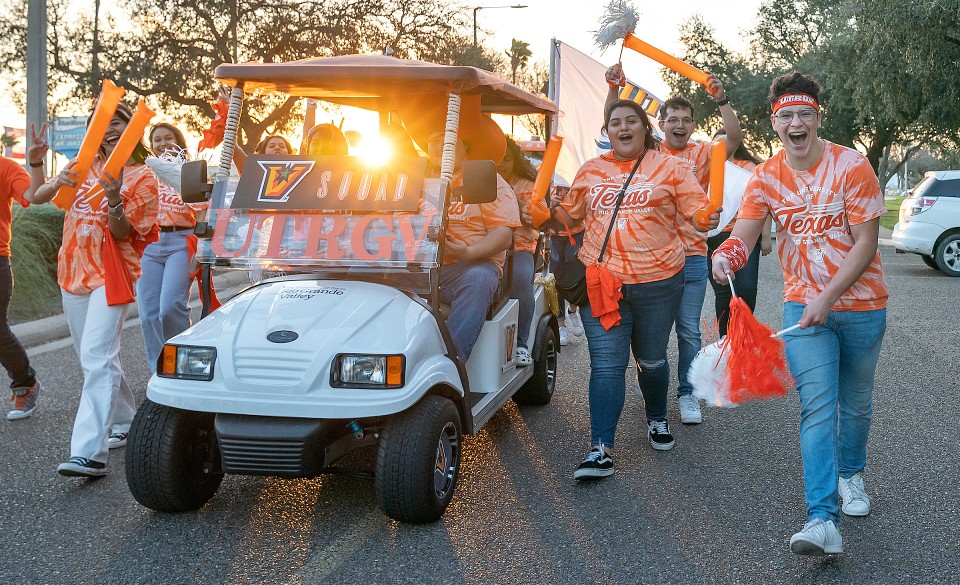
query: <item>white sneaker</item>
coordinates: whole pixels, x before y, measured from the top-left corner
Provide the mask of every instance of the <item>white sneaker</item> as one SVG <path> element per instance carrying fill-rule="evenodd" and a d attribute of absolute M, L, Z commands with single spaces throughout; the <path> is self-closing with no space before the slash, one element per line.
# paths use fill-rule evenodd
<path fill-rule="evenodd" d="M 680 412 L 680 419 L 683 424 L 698 424 L 702 422 L 702 416 L 700 404 L 698 399 L 692 395 L 683 395 L 677 398 Z"/>
<path fill-rule="evenodd" d="M 865 492 L 863 479 L 861 473 L 857 472 L 847 480 L 839 476 L 838 487 L 840 498 L 842 502 L 841 509 L 843 513 L 849 516 L 865 516 L 869 514 L 870 510 L 870 499 Z"/>
<path fill-rule="evenodd" d="M 570 331 L 573 335 L 578 337 L 584 335 L 584 328 L 578 310 L 578 312 L 568 313 L 566 322 L 569 326 Z"/>
<path fill-rule="evenodd" d="M 518 366 L 527 366 L 532 365 L 533 361 L 529 353 L 528 349 L 522 346 L 518 346 L 515 355 L 515 361 Z"/>
<path fill-rule="evenodd" d="M 790 550 L 796 554 L 807 555 L 839 554 L 843 552 L 842 539 L 839 531 L 832 520 L 825 520 L 818 518 L 806 523 L 801 531 L 793 535 L 790 540 Z"/>
<path fill-rule="evenodd" d="M 560 345 L 563 346 L 567 346 L 569 343 L 569 335 L 566 327 L 562 325 L 559 327 Z"/>

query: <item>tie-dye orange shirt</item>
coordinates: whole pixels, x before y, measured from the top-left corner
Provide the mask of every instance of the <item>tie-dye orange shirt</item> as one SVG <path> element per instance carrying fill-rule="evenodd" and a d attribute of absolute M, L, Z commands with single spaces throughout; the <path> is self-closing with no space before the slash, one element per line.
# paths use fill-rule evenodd
<path fill-rule="evenodd" d="M 58 261 L 58 282 L 63 290 L 76 295 L 85 295 L 104 285 L 105 272 L 102 257 L 103 242 L 108 225 L 108 205 L 106 197 L 102 197 L 98 208 L 94 209 L 85 199 L 85 194 L 98 183 L 101 172 L 101 165 L 95 162 L 87 179 L 78 191 L 73 203 L 65 212 L 62 241 Z M 126 166 L 123 171 L 123 184 L 120 192 L 126 218 L 133 230 L 142 235 L 147 234 L 156 222 L 158 210 L 158 191 L 157 182 L 149 168 L 144 165 Z M 136 280 L 141 274 L 139 255 L 135 252 L 129 238 L 117 242 L 132 279 Z"/>
<path fill-rule="evenodd" d="M 534 228 L 525 226 L 521 226 L 514 231 L 514 243 L 515 251 L 535 252 L 539 236 L 539 231 Z M 516 195 L 520 208 L 528 206 L 533 193 L 534 185 L 534 181 L 521 177 L 517 177 L 510 185 Z"/>
<path fill-rule="evenodd" d="M 763 219 L 771 213 L 776 221 L 778 249 L 784 276 L 784 300 L 808 304 L 820 293 L 835 274 L 854 244 L 850 226 L 864 223 L 882 216 L 886 210 L 878 180 L 867 160 L 854 150 L 824 141 L 824 154 L 815 165 L 806 171 L 798 171 L 788 165 L 783 151 L 757 167 L 746 188 L 739 215 L 743 219 Z M 858 311 L 880 309 L 886 306 L 888 296 L 878 251 L 866 271 L 839 299 L 832 309 Z"/>
<path fill-rule="evenodd" d="M 661 144 L 661 151 L 679 159 L 688 168 L 692 171 L 703 192 L 707 192 L 709 185 L 709 175 L 711 148 L 710 142 L 689 143 L 681 150 L 670 149 L 665 142 Z M 685 255 L 690 256 L 707 256 L 706 233 L 698 231 L 691 222 L 683 222 L 680 226 L 683 241 L 685 245 Z"/>
<path fill-rule="evenodd" d="M 637 170 L 624 196 L 602 263 L 624 283 L 631 284 L 662 280 L 679 272 L 684 264 L 684 246 L 678 231 L 678 224 L 687 223 L 697 210 L 707 205 L 707 197 L 688 168 L 674 157 L 650 149 Z M 569 195 L 561 204 L 571 217 L 585 220 L 584 240 L 578 256 L 587 266 L 596 263 L 620 192 L 636 161 L 618 161 L 611 152 L 585 162 L 574 179 Z"/>
<path fill-rule="evenodd" d="M 196 213 L 207 208 L 210 203 L 188 204 L 184 202 L 179 194 L 174 189 L 163 183 L 158 181 L 159 204 L 158 219 L 158 225 L 168 227 L 194 227 L 197 221 Z"/>
<path fill-rule="evenodd" d="M 448 208 L 448 220 L 447 237 L 469 245 L 479 241 L 494 227 L 509 227 L 513 229 L 520 227 L 519 207 L 516 196 L 507 182 L 497 174 L 497 199 L 491 203 L 477 204 L 467 204 L 460 202 L 451 202 Z M 491 258 L 501 270 L 505 260 L 505 252 L 502 252 Z M 444 258 L 444 264 L 450 264 L 456 261 Z M 455 177 L 454 184 L 459 183 L 459 178 Z"/>

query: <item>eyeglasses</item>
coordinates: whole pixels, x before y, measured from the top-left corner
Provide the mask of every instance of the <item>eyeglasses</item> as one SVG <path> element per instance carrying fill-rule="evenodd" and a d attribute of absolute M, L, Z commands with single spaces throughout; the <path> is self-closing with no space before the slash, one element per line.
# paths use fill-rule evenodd
<path fill-rule="evenodd" d="M 797 114 L 802 122 L 809 122 L 815 119 L 817 115 L 817 110 L 811 108 L 807 108 L 799 111 L 780 111 L 773 115 L 777 121 L 783 124 L 790 124 L 793 120 Z"/>
<path fill-rule="evenodd" d="M 691 118 L 677 118 L 671 117 L 664 120 L 667 124 L 675 126 L 680 125 L 689 126 L 694 124 L 694 120 Z"/>

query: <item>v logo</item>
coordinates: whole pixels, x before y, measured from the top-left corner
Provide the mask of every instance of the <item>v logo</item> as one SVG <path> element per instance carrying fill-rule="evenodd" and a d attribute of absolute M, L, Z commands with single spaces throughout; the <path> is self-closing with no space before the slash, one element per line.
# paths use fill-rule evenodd
<path fill-rule="evenodd" d="M 283 203 L 287 201 L 291 192 L 296 186 L 312 169 L 315 161 L 287 162 L 256 161 L 265 172 L 258 196 L 258 201 L 270 201 L 278 203 Z"/>

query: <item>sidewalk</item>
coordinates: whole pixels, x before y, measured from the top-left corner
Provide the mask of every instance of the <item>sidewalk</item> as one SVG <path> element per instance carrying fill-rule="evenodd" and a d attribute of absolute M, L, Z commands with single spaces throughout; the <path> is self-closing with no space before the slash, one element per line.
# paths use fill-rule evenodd
<path fill-rule="evenodd" d="M 52 341 L 69 337 L 69 329 L 65 315 L 61 314 L 11 326 L 13 332 L 24 347 L 31 347 Z M 237 289 L 249 283 L 248 271 L 226 271 L 214 276 L 214 287 L 223 302 L 227 299 L 228 295 L 222 294 L 233 289 Z M 134 302 L 127 320 L 138 319 L 138 306 Z M 199 300 L 196 293 L 192 292 L 191 308 L 199 306 Z M 196 287 L 192 285 L 194 291 Z"/>

